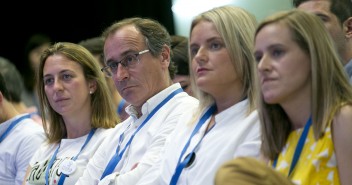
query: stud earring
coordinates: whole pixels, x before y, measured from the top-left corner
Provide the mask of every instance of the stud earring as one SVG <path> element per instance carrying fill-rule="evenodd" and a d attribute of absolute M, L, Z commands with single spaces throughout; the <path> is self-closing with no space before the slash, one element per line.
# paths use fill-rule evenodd
<path fill-rule="evenodd" d="M 93 94 L 93 92 L 91 91 L 88 93 Z"/>

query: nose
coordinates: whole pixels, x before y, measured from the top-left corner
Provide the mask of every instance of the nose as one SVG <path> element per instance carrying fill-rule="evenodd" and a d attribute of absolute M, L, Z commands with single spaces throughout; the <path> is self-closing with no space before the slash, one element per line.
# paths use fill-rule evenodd
<path fill-rule="evenodd" d="M 60 82 L 59 78 L 55 78 L 53 88 L 55 92 L 58 92 L 63 90 L 63 85 L 61 81 Z"/>
<path fill-rule="evenodd" d="M 200 47 L 193 59 L 199 64 L 201 64 L 208 60 L 208 57 L 206 49 L 205 49 L 202 47 Z"/>
<path fill-rule="evenodd" d="M 127 68 L 122 66 L 120 63 L 118 66 L 118 68 L 115 75 L 114 76 L 114 80 L 117 81 L 122 81 L 128 78 L 129 76 L 129 72 Z"/>
<path fill-rule="evenodd" d="M 259 62 L 257 67 L 259 72 L 271 71 L 269 70 L 271 70 L 271 60 L 265 55 L 263 55 Z"/>

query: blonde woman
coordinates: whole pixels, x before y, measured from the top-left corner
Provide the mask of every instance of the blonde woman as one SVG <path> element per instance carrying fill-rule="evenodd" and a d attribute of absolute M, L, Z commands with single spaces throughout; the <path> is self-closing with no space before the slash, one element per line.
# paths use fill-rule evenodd
<path fill-rule="evenodd" d="M 256 21 L 253 15 L 241 8 L 229 6 L 224 6 L 210 10 L 199 15 L 192 22 L 189 40 L 190 58 L 190 76 L 194 95 L 199 98 L 200 103 L 199 107 L 188 113 L 180 120 L 174 132 L 169 138 L 165 151 L 162 155 L 163 159 L 139 181 L 139 184 L 179 184 L 208 185 L 213 184 L 216 170 L 224 162 L 237 156 L 249 156 L 258 157 L 260 149 L 260 134 L 259 119 L 256 109 L 256 82 L 255 61 L 252 54 L 254 33 L 256 26 Z"/>

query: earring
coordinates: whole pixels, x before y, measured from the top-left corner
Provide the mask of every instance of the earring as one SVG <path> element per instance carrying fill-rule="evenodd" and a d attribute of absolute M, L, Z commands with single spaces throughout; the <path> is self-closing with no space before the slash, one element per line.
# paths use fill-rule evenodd
<path fill-rule="evenodd" d="M 91 91 L 88 93 L 93 94 L 93 92 Z"/>

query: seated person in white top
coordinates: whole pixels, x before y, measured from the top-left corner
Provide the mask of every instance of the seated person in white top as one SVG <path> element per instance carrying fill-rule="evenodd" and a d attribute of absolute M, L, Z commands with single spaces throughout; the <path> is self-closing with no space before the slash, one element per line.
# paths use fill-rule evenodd
<path fill-rule="evenodd" d="M 114 80 L 117 89 L 122 97 L 131 105 L 125 108 L 130 117 L 120 124 L 115 127 L 113 131 L 99 149 L 89 163 L 83 177 L 79 179 L 78 184 L 85 185 L 102 183 L 135 184 L 145 172 L 158 160 L 161 150 L 163 149 L 166 138 L 174 129 L 182 113 L 187 112 L 194 107 L 198 105 L 198 100 L 184 92 L 179 83 L 173 84 L 172 79 L 175 72 L 175 67 L 170 59 L 170 36 L 166 29 L 159 23 L 155 20 L 139 18 L 128 18 L 113 24 L 103 33 L 105 39 L 104 52 L 106 66 L 102 70 Z"/>
<path fill-rule="evenodd" d="M 27 172 L 26 184 L 67 185 L 75 184 L 79 177 L 81 177 L 88 162 L 102 142 L 115 125 L 119 122 L 106 82 L 98 64 L 93 56 L 88 50 L 81 46 L 73 43 L 56 43 L 44 51 L 42 55 L 38 71 L 38 79 L 37 92 L 39 93 L 40 105 L 44 128 L 47 134 L 47 140 L 34 155 L 31 160 L 29 168 Z"/>
<path fill-rule="evenodd" d="M 259 157 L 260 151 L 260 124 L 258 114 L 256 110 L 257 89 L 256 84 L 256 63 L 253 55 L 254 41 L 254 34 L 256 26 L 256 21 L 255 17 L 243 9 L 230 6 L 226 6 L 213 9 L 199 15 L 192 21 L 189 40 L 190 58 L 190 72 L 193 94 L 198 97 L 200 106 L 191 113 L 184 114 L 173 133 L 166 142 L 165 151 L 162 155 L 163 159 L 147 172 L 137 184 L 162 185 L 174 184 L 185 185 L 213 185 L 216 170 L 225 162 L 235 157 L 246 156 Z"/>
<path fill-rule="evenodd" d="M 39 116 L 35 107 L 34 106 L 28 107 L 27 106 L 23 100 L 23 98 L 25 95 L 24 90 L 25 92 L 25 88 L 23 79 L 20 73 L 16 67 L 11 61 L 6 58 L 2 57 L 0 57 L 0 73 L 2 74 L 5 81 L 7 85 L 7 89 L 11 97 L 10 101 L 15 108 L 19 113 L 28 113 L 30 114 L 32 119 L 38 123 L 40 125 L 42 125 L 42 121 L 40 116 Z"/>
<path fill-rule="evenodd" d="M 0 167 L 0 185 L 21 185 L 25 175 L 27 167 L 31 158 L 40 145 L 45 139 L 45 135 L 42 127 L 29 117 L 31 116 L 27 113 L 21 115 L 15 108 L 11 102 L 11 95 L 8 90 L 6 84 L 7 83 L 0 72 Z"/>

